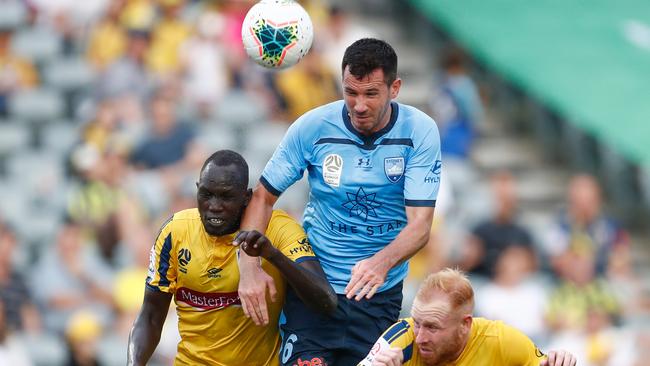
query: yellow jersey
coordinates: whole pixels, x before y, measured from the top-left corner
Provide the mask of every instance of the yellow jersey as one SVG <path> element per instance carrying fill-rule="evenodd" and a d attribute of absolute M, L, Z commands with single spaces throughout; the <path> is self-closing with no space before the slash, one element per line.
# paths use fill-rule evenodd
<path fill-rule="evenodd" d="M 175 365 L 195 365 L 204 364 L 228 366 L 237 365 L 275 365 L 279 363 L 280 340 L 278 322 L 285 295 L 286 284 L 279 271 L 269 262 L 262 260 L 262 268 L 274 279 L 278 299 L 275 303 L 268 301 L 269 321 L 268 326 L 257 326 L 244 315 L 238 295 L 239 272 L 237 259 L 238 248 L 231 245 L 235 234 L 218 237 L 210 236 L 204 229 L 197 209 L 189 209 L 177 213 L 163 226 L 151 251 L 146 285 L 149 289 L 173 294 L 178 316 L 178 325 L 181 338 L 178 346 Z M 297 262 L 316 259 L 300 224 L 283 211 L 275 210 L 272 215 L 266 234 L 275 247 L 292 260 Z"/>
<path fill-rule="evenodd" d="M 534 344 L 528 337 L 518 330 L 499 321 L 494 321 L 481 318 L 474 318 L 469 338 L 465 348 L 457 360 L 447 365 L 454 366 L 489 366 L 493 365 L 508 366 L 538 366 L 540 361 L 546 357 Z M 400 347 L 403 351 L 403 366 L 425 366 L 420 358 L 413 329 L 413 318 L 406 318 L 400 320 L 388 329 L 375 344 L 366 358 L 358 366 L 371 365 L 374 355 L 384 348 L 389 347 Z"/>

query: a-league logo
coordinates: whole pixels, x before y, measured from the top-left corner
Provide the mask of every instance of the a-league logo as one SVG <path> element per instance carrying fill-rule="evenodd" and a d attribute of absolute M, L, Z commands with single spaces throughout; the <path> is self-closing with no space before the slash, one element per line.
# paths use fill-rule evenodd
<path fill-rule="evenodd" d="M 332 187 L 339 187 L 343 166 L 343 160 L 340 155 L 336 154 L 331 154 L 325 157 L 322 168 L 322 173 L 324 182 Z"/>

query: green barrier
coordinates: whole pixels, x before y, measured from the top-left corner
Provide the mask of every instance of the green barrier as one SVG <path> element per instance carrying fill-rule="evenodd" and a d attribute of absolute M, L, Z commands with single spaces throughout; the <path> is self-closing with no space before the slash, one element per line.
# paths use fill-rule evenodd
<path fill-rule="evenodd" d="M 480 61 L 561 115 L 575 125 L 618 151 L 633 162 L 650 167 L 650 1 L 646 0 L 441 0 L 408 0 L 418 9 L 465 47 Z"/>

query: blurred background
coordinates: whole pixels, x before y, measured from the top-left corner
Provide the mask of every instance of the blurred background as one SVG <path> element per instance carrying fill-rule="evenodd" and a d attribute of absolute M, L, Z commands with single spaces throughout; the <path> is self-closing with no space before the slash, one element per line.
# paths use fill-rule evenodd
<path fill-rule="evenodd" d="M 413 260 L 405 289 L 404 316 L 420 280 L 429 272 L 452 264 L 469 272 L 476 289 L 476 314 L 504 321 L 526 332 L 542 349 L 563 348 L 578 354 L 580 365 L 642 365 L 650 356 L 650 246 L 648 229 L 650 203 L 650 2 L 639 0 L 572 2 L 556 1 L 476 0 L 302 0 L 316 27 L 313 49 L 299 64 L 283 72 L 268 71 L 250 62 L 243 53 L 240 34 L 242 19 L 255 0 L 0 0 L 0 365 L 124 365 L 128 332 L 141 304 L 149 250 L 160 225 L 175 211 L 195 206 L 195 184 L 202 161 L 213 151 L 228 148 L 242 153 L 250 165 L 252 186 L 292 120 L 311 108 L 340 98 L 340 62 L 345 47 L 363 35 L 387 39 L 399 54 L 399 74 L 405 80 L 398 100 L 426 111 L 437 121 L 442 137 L 444 174 L 430 242 Z M 172 309 L 152 365 L 171 365 L 179 338 Z M 304 179 L 282 195 L 278 205 L 300 220 L 308 189 Z"/>

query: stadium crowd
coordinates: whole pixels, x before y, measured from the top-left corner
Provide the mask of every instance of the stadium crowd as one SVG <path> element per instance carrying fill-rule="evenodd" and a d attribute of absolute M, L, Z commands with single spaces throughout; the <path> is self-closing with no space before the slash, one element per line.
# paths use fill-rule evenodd
<path fill-rule="evenodd" d="M 340 98 L 340 60 L 345 47 L 354 39 L 371 33 L 348 19 L 345 11 L 322 0 L 301 1 L 314 20 L 316 38 L 313 48 L 299 64 L 283 72 L 270 72 L 248 61 L 241 46 L 240 25 L 247 10 L 256 1 L 140 0 L 0 0 L 0 249 L 0 365 L 124 365 L 128 333 L 141 304 L 150 250 L 159 227 L 173 212 L 196 206 L 196 182 L 202 162 L 215 150 L 229 148 L 240 152 L 251 166 L 251 187 L 292 121 L 309 109 Z M 649 287 L 635 271 L 629 236 L 624 227 L 606 213 L 598 182 L 588 175 L 575 175 L 567 188 L 565 208 L 558 212 L 554 227 L 530 228 L 518 222 L 517 175 L 502 170 L 489 178 L 491 194 L 483 198 L 494 211 L 482 217 L 466 218 L 469 205 L 452 170 L 443 182 L 429 245 L 412 260 L 403 309 L 409 309 L 414 290 L 427 273 L 452 265 L 469 272 L 477 293 L 477 315 L 500 319 L 524 331 L 543 349 L 568 349 L 576 354 L 581 365 L 640 365 L 650 356 Z M 427 108 L 441 128 L 444 160 L 471 170 L 471 143 L 479 137 L 483 108 L 480 96 L 457 54 L 444 61 Z M 153 361 L 163 366 L 173 361 L 178 340 L 173 308 Z M 283 194 L 278 206 L 299 219 L 308 192 L 304 183 Z M 460 226 L 462 235 L 450 235 L 445 228 Z"/>

